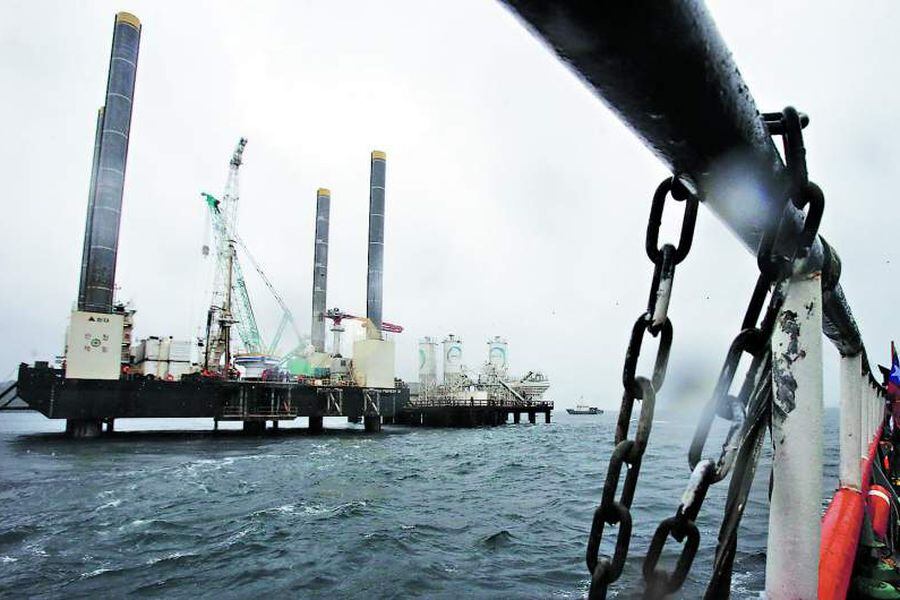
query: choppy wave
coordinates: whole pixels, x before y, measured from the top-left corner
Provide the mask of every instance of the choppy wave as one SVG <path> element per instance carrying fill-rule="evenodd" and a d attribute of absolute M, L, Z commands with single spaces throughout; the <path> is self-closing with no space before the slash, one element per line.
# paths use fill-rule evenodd
<path fill-rule="evenodd" d="M 317 598 L 427 597 L 432 598 L 582 598 L 589 584 L 584 562 L 585 543 L 604 478 L 617 415 L 586 418 L 559 416 L 556 423 L 474 430 L 386 429 L 386 434 L 369 437 L 359 430 L 332 437 L 222 438 L 134 438 L 111 446 L 8 433 L 0 437 L 0 500 L 4 501 L 4 517 L 0 524 L 0 590 L 15 590 L 18 596 L 117 596 L 134 593 L 169 597 L 282 595 Z M 625 573 L 611 598 L 639 597 L 641 558 L 658 521 L 673 514 L 689 475 L 686 454 L 693 428 L 675 415 L 661 415 L 655 422 L 634 505 L 634 533 Z M 762 466 L 747 506 L 734 576 L 734 599 L 756 599 L 763 586 L 767 519 L 765 494 L 768 469 Z M 726 489 L 722 485 L 712 488 L 700 518 L 701 548 L 682 598 L 701 596 L 708 573 Z M 612 550 L 613 531 L 600 546 L 605 554 Z"/>

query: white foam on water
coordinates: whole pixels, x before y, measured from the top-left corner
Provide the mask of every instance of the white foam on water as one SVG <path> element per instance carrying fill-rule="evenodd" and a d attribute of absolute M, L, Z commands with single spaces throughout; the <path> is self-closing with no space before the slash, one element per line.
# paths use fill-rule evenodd
<path fill-rule="evenodd" d="M 158 557 L 152 558 L 145 562 L 146 565 L 153 565 L 164 561 L 171 560 L 179 558 L 186 556 L 194 556 L 194 554 L 188 553 L 174 552 Z"/>
<path fill-rule="evenodd" d="M 82 573 L 79 577 L 79 579 L 88 579 L 99 575 L 106 572 L 110 571 L 112 569 L 102 567 L 86 573 Z"/>
<path fill-rule="evenodd" d="M 115 499 L 101 505 L 94 509 L 94 512 L 100 511 L 105 509 L 118 507 L 122 501 L 121 499 Z"/>

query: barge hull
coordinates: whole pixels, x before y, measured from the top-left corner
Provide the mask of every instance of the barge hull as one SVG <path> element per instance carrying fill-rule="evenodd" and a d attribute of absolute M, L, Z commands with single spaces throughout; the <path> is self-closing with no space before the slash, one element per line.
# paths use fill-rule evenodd
<path fill-rule="evenodd" d="M 276 420 L 315 416 L 343 416 L 355 418 L 378 414 L 384 417 L 394 417 L 408 402 L 408 388 L 383 389 L 346 386 L 323 386 L 294 382 L 232 381 L 188 377 L 177 382 L 153 379 L 85 380 L 66 379 L 61 371 L 39 364 L 33 367 L 23 364 L 19 367 L 18 394 L 31 408 L 52 419 L 95 420 L 126 418 L 189 418 L 206 417 L 221 420 Z"/>

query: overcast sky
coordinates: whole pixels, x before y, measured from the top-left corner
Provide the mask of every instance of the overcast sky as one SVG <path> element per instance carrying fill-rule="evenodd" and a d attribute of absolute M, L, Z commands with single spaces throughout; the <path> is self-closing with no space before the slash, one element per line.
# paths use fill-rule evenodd
<path fill-rule="evenodd" d="M 21 362 L 52 358 L 61 351 L 68 315 L 76 296 L 96 111 L 103 102 L 114 13 L 131 10 L 143 23 L 121 230 L 117 283 L 138 308 L 136 335 L 194 336 L 208 306 L 201 253 L 206 215 L 199 192 L 222 193 L 231 151 L 240 135 L 249 138 L 241 180 L 240 234 L 308 330 L 316 188 L 332 189 L 329 305 L 364 314 L 369 151 L 387 152 L 384 317 L 407 328 L 397 339 L 399 374 L 415 380 L 417 338 L 457 333 L 466 343 L 464 362 L 475 368 L 486 358 L 486 339 L 495 334 L 509 338 L 512 370 L 543 369 L 553 381 L 550 397 L 567 406 L 583 399 L 609 408 L 619 403 L 622 362 L 630 328 L 645 305 L 652 267 L 642 249 L 650 196 L 666 170 L 596 97 L 499 4 L 490 0 L 351 2 L 4 1 L 0 9 L 0 112 L 3 116 L 0 268 L 6 288 L 0 299 L 0 378 Z M 761 110 L 793 104 L 812 117 L 806 135 L 810 173 L 827 194 L 822 231 L 843 259 L 842 281 L 872 358 L 885 361 L 897 318 L 896 184 L 900 130 L 896 57 L 900 56 L 900 4 L 884 0 L 854 11 L 844 2 L 711 2 L 711 10 Z M 670 311 L 676 338 L 663 403 L 694 402 L 708 394 L 756 279 L 755 261 L 710 213 L 701 208 L 693 251 L 679 269 Z M 264 337 L 270 337 L 280 316 L 260 281 L 247 275 Z M 828 344 L 827 400 L 837 396 L 834 349 Z"/>

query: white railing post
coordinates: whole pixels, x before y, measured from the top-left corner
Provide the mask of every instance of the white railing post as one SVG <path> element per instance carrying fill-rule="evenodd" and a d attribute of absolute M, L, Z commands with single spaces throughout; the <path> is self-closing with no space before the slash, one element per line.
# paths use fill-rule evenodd
<path fill-rule="evenodd" d="M 861 413 L 860 430 L 860 445 L 858 462 L 862 463 L 865 459 L 867 453 L 869 441 L 868 420 L 867 385 L 860 372 L 857 378 L 856 386 L 858 391 L 859 405 L 859 409 Z"/>
<path fill-rule="evenodd" d="M 861 475 L 859 453 L 862 446 L 861 435 L 863 427 L 860 407 L 863 402 L 860 392 L 859 381 L 861 374 L 861 353 L 854 356 L 841 357 L 840 366 L 840 445 L 839 474 L 841 486 L 859 489 L 861 481 Z"/>
<path fill-rule="evenodd" d="M 877 408 L 875 401 L 874 392 L 867 377 L 865 379 L 867 396 L 870 408 L 870 425 L 869 429 L 870 433 L 870 443 L 874 437 L 877 426 L 878 419 Z"/>
<path fill-rule="evenodd" d="M 863 377 L 864 393 L 863 399 L 866 403 L 868 420 L 867 423 L 867 434 L 868 438 L 867 441 L 866 454 L 868 454 L 868 446 L 871 442 L 873 430 L 872 424 L 873 420 L 873 412 L 871 392 L 867 381 Z"/>
<path fill-rule="evenodd" d="M 793 277 L 784 304 L 778 316 L 771 343 L 773 388 L 772 435 L 774 446 L 772 491 L 770 503 L 766 571 L 766 595 L 769 600 L 812 600 L 817 598 L 819 554 L 821 534 L 820 517 L 823 451 L 822 348 L 822 318 L 821 273 Z"/>
<path fill-rule="evenodd" d="M 870 416 L 869 423 L 869 438 L 870 444 L 874 436 L 876 419 L 875 408 L 873 400 L 873 394 L 871 388 L 867 379 L 865 380 L 866 389 L 866 398 L 868 403 Z M 868 455 L 868 448 L 867 453 Z"/>

